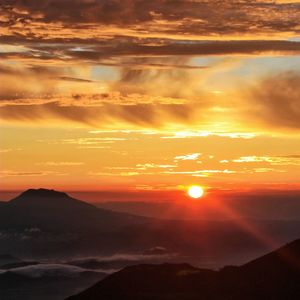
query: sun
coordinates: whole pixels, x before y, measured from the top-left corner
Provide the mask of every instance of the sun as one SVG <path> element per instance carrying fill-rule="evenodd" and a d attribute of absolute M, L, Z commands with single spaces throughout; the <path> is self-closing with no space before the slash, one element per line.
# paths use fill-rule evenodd
<path fill-rule="evenodd" d="M 204 189 L 200 186 L 193 185 L 195 186 L 190 186 L 188 189 L 188 194 L 190 197 L 195 199 L 200 198 L 204 195 Z"/>

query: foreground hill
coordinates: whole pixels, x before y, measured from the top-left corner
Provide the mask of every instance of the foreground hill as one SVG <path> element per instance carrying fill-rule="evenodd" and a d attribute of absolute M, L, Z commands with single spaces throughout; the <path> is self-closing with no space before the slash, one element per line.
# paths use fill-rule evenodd
<path fill-rule="evenodd" d="M 213 271 L 205 269 L 198 269 L 187 264 L 139 265 L 126 268 L 121 271 L 109 276 L 85 291 L 75 296 L 68 298 L 68 300 L 184 300 L 194 300 L 204 299 L 217 300 L 221 299 L 242 300 L 263 300 L 267 299 L 280 300 L 286 299 L 293 300 L 300 299 L 300 239 L 273 252 L 248 263 L 240 267 L 227 267 L 219 271 Z"/>

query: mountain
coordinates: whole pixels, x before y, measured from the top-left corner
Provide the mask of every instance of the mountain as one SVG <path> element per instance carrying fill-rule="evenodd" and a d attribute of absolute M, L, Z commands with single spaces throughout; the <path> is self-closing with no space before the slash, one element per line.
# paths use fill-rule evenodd
<path fill-rule="evenodd" d="M 113 212 L 109 210 L 99 209 L 92 205 L 82 201 L 72 198 L 65 193 L 44 189 L 29 189 L 7 203 L 4 207 L 0 207 L 0 228 L 35 228 L 51 230 L 66 230 L 85 231 L 96 227 L 105 231 L 110 227 L 117 226 L 121 226 L 143 219 L 140 217 L 134 217 L 129 214 Z"/>
<path fill-rule="evenodd" d="M 71 260 L 82 257 L 95 256 L 105 256 L 114 254 L 137 255 L 148 253 L 149 249 L 165 249 L 164 253 L 158 253 L 165 259 L 165 254 L 171 253 L 177 255 L 176 262 L 186 260 L 198 266 L 217 267 L 227 264 L 238 264 L 269 251 L 279 245 L 297 237 L 300 229 L 300 221 L 271 221 L 243 219 L 239 218 L 224 221 L 204 220 L 163 220 L 155 218 L 144 217 L 98 208 L 92 205 L 73 198 L 64 193 L 45 189 L 30 189 L 8 202 L 0 206 L 0 248 L 2 253 L 7 253 L 34 261 L 43 258 L 55 258 Z M 272 243 L 267 242 L 271 239 Z"/>
<path fill-rule="evenodd" d="M 69 209 L 89 209 L 93 207 L 93 206 L 89 204 L 70 197 L 66 193 L 57 191 L 40 188 L 41 189 L 29 189 L 22 193 L 18 196 L 10 201 L 9 204 L 13 206 L 25 206 L 27 207 L 32 206 L 36 207 L 43 206 L 43 208 L 52 208 L 65 207 Z"/>
<path fill-rule="evenodd" d="M 75 296 L 67 298 L 69 300 L 104 300 L 108 299 L 113 300 L 197 300 L 202 299 L 217 300 L 221 299 L 230 300 L 262 300 L 266 299 L 279 300 L 287 299 L 292 300 L 300 299 L 300 240 L 297 240 L 275 251 L 239 267 L 226 267 L 219 271 L 215 271 L 196 268 L 186 264 L 141 265 L 129 267 L 107 277 L 95 285 Z"/>
<path fill-rule="evenodd" d="M 0 245 L 1 253 L 10 253 L 2 255 L 2 262 L 0 284 L 0 299 L 43 299 L 42 293 L 49 295 L 48 299 L 61 299 L 84 289 L 99 280 L 97 272 L 101 269 L 108 272 L 138 263 L 143 265 L 137 268 L 128 268 L 111 276 L 122 282 L 125 270 L 129 281 L 131 277 L 143 286 L 143 274 L 147 269 L 150 286 L 146 288 L 152 290 L 151 279 L 158 286 L 164 287 L 162 279 L 159 274 L 165 274 L 163 279 L 168 279 L 171 286 L 175 283 L 182 287 L 186 295 L 185 285 L 189 286 L 192 293 L 194 285 L 203 287 L 203 292 L 210 293 L 217 288 L 221 290 L 222 282 L 226 283 L 225 289 L 238 283 L 242 286 L 246 280 L 238 282 L 236 278 L 249 278 L 248 282 L 255 282 L 257 276 L 251 277 L 255 272 L 246 270 L 258 269 L 256 265 L 247 264 L 239 268 L 227 268 L 219 272 L 182 265 L 173 265 L 185 260 L 198 267 L 214 268 L 229 264 L 239 264 L 269 251 L 278 245 L 299 236 L 300 221 L 270 221 L 238 218 L 224 221 L 204 220 L 164 220 L 117 212 L 97 207 L 71 197 L 65 193 L 44 189 L 30 189 L 8 202 L 0 204 Z M 68 275 L 70 270 L 87 269 L 87 273 L 83 272 L 75 279 L 56 276 L 48 277 L 50 267 L 55 274 L 67 271 Z M 183 277 L 174 277 L 174 267 L 180 274 L 196 273 L 195 277 L 188 277 L 188 281 L 182 283 Z M 40 279 L 24 277 L 24 273 L 29 274 L 47 274 Z M 61 263 L 58 269 L 54 266 L 46 267 L 49 262 Z M 145 264 L 154 263 L 160 264 L 167 261 L 170 265 L 153 266 Z M 56 289 L 60 292 L 54 295 L 51 291 Z M 258 273 L 265 274 L 260 268 Z M 113 281 L 107 280 L 109 286 Z M 244 286 L 251 291 L 252 287 Z M 85 285 L 80 284 L 80 278 Z M 30 290 L 35 292 L 30 296 Z M 134 299 L 131 294 L 128 299 Z"/>
<path fill-rule="evenodd" d="M 100 251 L 111 251 L 112 247 L 116 247 L 125 242 L 119 232 L 127 226 L 146 222 L 149 219 L 124 213 L 120 213 L 98 208 L 92 205 L 73 198 L 64 193 L 45 189 L 29 189 L 7 203 L 3 203 L 0 207 L 0 248 L 2 252 L 10 253 L 15 255 L 31 257 L 35 255 L 42 256 L 51 256 L 77 254 L 90 249 L 96 253 Z M 120 236 L 115 239 L 115 235 Z"/>

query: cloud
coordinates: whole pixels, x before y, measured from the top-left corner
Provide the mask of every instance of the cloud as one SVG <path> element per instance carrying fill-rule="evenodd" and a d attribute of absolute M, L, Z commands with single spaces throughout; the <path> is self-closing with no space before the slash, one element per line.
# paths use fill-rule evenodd
<path fill-rule="evenodd" d="M 272 165 L 291 165 L 296 166 L 300 165 L 300 156 L 296 155 L 286 156 L 258 156 L 252 155 L 254 156 L 244 156 L 231 160 L 231 162 L 240 163 L 266 163 Z M 219 162 L 223 163 L 229 163 L 229 161 L 227 160 L 224 160 Z"/>
<path fill-rule="evenodd" d="M 30 68 L 10 67 L 0 64 L 0 79 L 1 83 L 0 96 L 0 101 L 6 100 L 9 101 L 17 99 L 29 97 L 35 99 L 41 92 L 44 95 L 53 93 L 53 83 L 51 78 L 57 74 L 50 69 L 41 68 Z"/>
<path fill-rule="evenodd" d="M 144 69 L 161 70 L 173 69 L 198 70 L 205 69 L 207 66 L 198 66 L 187 63 L 185 56 L 192 56 L 238 55 L 281 54 L 297 55 L 300 51 L 300 42 L 295 40 L 280 40 L 278 36 L 276 40 L 259 39 L 255 38 L 251 40 L 212 40 L 198 40 L 193 39 L 179 40 L 155 38 L 154 40 L 126 37 L 115 36 L 109 39 L 85 41 L 75 39 L 74 41 L 66 40 L 59 41 L 55 40 L 44 43 L 38 41 L 29 43 L 21 39 L 16 43 L 23 43 L 27 45 L 25 50 L 21 52 L 11 46 L 0 35 L 0 41 L 6 44 L 6 52 L 0 52 L 0 58 L 21 61 L 28 61 L 29 63 L 52 64 L 70 63 L 82 62 L 92 64 L 97 64 L 110 67 L 125 67 L 135 69 Z M 68 81 L 75 81 L 79 82 L 92 83 L 89 79 L 72 77 L 68 75 L 63 75 L 61 79 Z M 74 47 L 74 43 L 80 45 L 80 47 Z M 173 63 L 177 61 L 181 63 Z"/>
<path fill-rule="evenodd" d="M 196 160 L 198 159 L 200 155 L 203 155 L 200 153 L 194 153 L 190 154 L 182 155 L 174 157 L 174 161 L 183 160 L 183 161 L 188 160 Z"/>
<path fill-rule="evenodd" d="M 141 170 L 154 169 L 170 169 L 178 167 L 176 166 L 178 165 L 166 164 L 158 164 L 150 163 L 146 163 L 144 164 L 137 164 L 136 167 L 137 170 Z"/>
<path fill-rule="evenodd" d="M 71 85 L 65 86 L 65 76 L 61 76 L 54 72 L 56 76 L 53 80 L 51 69 L 43 68 L 41 74 L 38 69 L 21 71 L 6 67 L 3 77 L 9 89 L 0 93 L 1 106 L 0 111 L 2 120 L 33 122 L 42 121 L 46 119 L 57 119 L 97 126 L 110 123 L 119 122 L 147 127 L 160 127 L 169 122 L 182 122 L 187 123 L 192 122 L 196 112 L 198 119 L 204 110 L 212 104 L 212 97 L 206 98 L 199 82 L 202 75 L 202 68 L 196 68 L 188 71 L 184 68 L 148 69 L 136 69 L 127 66 L 120 69 L 120 79 L 106 87 L 108 92 L 94 93 L 90 87 L 88 93 L 75 93 L 74 88 L 78 91 L 86 91 L 87 87 L 80 84 L 94 84 L 84 80 L 67 80 Z M 167 58 L 164 63 L 174 66 L 182 66 L 188 62 L 189 58 Z M 173 88 L 169 88 L 170 82 L 174 83 Z M 94 89 L 99 89 L 99 84 L 95 84 Z M 62 83 L 56 79 L 64 78 Z M 8 75 L 13 72 L 13 76 Z"/>
<path fill-rule="evenodd" d="M 48 162 L 37 163 L 37 165 L 52 166 L 77 166 L 85 164 L 84 162 L 60 162 L 46 161 Z"/>
<path fill-rule="evenodd" d="M 99 262 L 121 262 L 119 261 L 129 262 L 127 261 L 134 262 L 144 260 L 151 260 L 156 258 L 160 258 L 162 259 L 174 255 L 174 253 L 172 253 L 165 251 L 167 253 L 161 254 L 148 254 L 150 253 L 144 254 L 137 254 L 119 253 L 108 256 L 97 256 L 87 257 L 81 258 L 76 261 L 80 262 L 84 262 L 91 259 L 95 260 Z"/>
<path fill-rule="evenodd" d="M 208 137 L 213 136 L 230 138 L 235 139 L 251 139 L 256 137 L 257 133 L 245 132 L 217 132 L 219 131 L 212 132 L 203 130 L 199 131 L 195 130 L 187 130 L 183 131 L 177 131 L 172 134 L 174 135 L 168 135 L 160 137 L 163 139 L 180 139 L 191 138 L 204 137 Z"/>
<path fill-rule="evenodd" d="M 4 36 L 9 37 L 20 36 L 26 40 L 47 39 L 55 38 L 66 39 L 76 32 L 80 38 L 87 39 L 93 36 L 97 38 L 105 36 L 116 36 L 153 37 L 204 36 L 259 34 L 269 35 L 283 33 L 299 33 L 299 11 L 297 3 L 280 3 L 268 0 L 233 1 L 203 0 L 198 1 L 182 0 L 173 1 L 163 0 L 154 0 L 150 2 L 146 0 L 139 1 L 135 0 L 95 0 L 91 1 L 81 0 L 75 0 L 71 3 L 67 0 L 50 0 L 39 3 L 33 0 L 2 0 L 1 5 L 1 24 Z"/>
<path fill-rule="evenodd" d="M 248 95 L 250 102 L 254 107 L 254 111 L 251 116 L 252 118 L 278 128 L 300 129 L 300 73 L 294 72 L 286 72 L 278 74 L 272 75 L 253 86 L 251 88 Z"/>
<path fill-rule="evenodd" d="M 244 128 L 249 132 L 228 132 L 216 131 L 194 130 L 186 131 L 178 129 L 172 134 L 165 134 L 160 138 L 187 138 L 204 137 L 213 135 L 223 137 L 250 139 L 256 136 L 252 131 L 263 130 L 273 130 L 300 129 L 300 74 L 296 72 L 284 72 L 270 75 L 247 82 L 240 81 L 233 97 L 213 95 L 203 90 L 202 80 L 207 75 L 195 73 L 189 75 L 189 72 L 202 72 L 202 70 L 190 71 L 183 69 L 168 69 L 161 71 L 148 69 L 142 70 L 136 70 L 124 68 L 118 81 L 112 84 L 111 91 L 104 93 L 73 94 L 69 95 L 51 93 L 47 96 L 30 97 L 29 92 L 24 95 L 9 93 L 10 99 L 3 98 L 0 102 L 0 117 L 3 121 L 24 122 L 45 122 L 49 120 L 78 123 L 96 127 L 115 126 L 114 130 L 125 124 L 145 129 L 153 128 L 162 129 L 170 124 L 199 126 L 219 121 L 234 120 L 236 124 L 231 123 L 231 128 Z M 41 75 L 42 86 L 35 84 L 30 88 L 43 91 L 43 75 Z M 98 140 L 98 143 L 113 143 L 117 140 Z M 15 80 L 6 85 L 15 89 Z M 16 81 L 21 85 L 23 76 Z M 216 107 L 224 107 L 224 110 L 216 110 Z M 55 89 L 55 85 L 51 84 L 51 89 Z M 5 96 L 0 91 L 0 98 Z M 38 82 L 37 76 L 34 82 Z M 10 70 L 9 72 L 19 72 Z"/>
<path fill-rule="evenodd" d="M 80 82 L 86 82 L 90 83 L 94 82 L 94 81 L 86 79 L 76 78 L 68 77 L 64 76 L 60 76 L 59 78 L 58 76 L 58 79 L 65 80 L 65 81 Z"/>
<path fill-rule="evenodd" d="M 145 172 L 129 171 L 125 171 L 123 172 L 112 173 L 110 172 L 89 172 L 88 175 L 93 176 L 105 176 L 105 177 L 110 176 L 117 177 L 115 176 L 124 177 L 128 177 L 144 175 L 153 175 L 156 173 L 152 172 Z"/>
<path fill-rule="evenodd" d="M 273 53 L 285 53 L 298 54 L 300 49 L 299 41 L 290 39 L 299 35 L 300 12 L 298 3 L 281 3 L 269 0 L 230 1 L 208 0 L 191 1 L 187 0 L 154 0 L 150 2 L 146 0 L 73 0 L 49 0 L 40 4 L 34 0 L 2 0 L 0 6 L 0 40 L 3 45 L 0 49 L 0 57 L 7 59 L 38 61 L 49 63 L 54 60 L 62 62 L 72 62 L 81 61 L 109 66 L 119 66 L 137 68 L 165 69 L 170 68 L 194 69 L 202 67 L 186 64 L 174 64 L 163 59 L 153 60 L 149 56 L 175 56 L 212 55 Z M 72 77 L 67 75 L 60 78 L 65 80 L 89 83 L 89 79 Z"/>
<path fill-rule="evenodd" d="M 0 153 L 6 153 L 11 152 L 14 150 L 11 148 L 6 148 L 4 149 L 0 149 Z"/>
<path fill-rule="evenodd" d="M 0 6 L 0 56 L 2 60 L 0 66 L 0 119 L 7 122 L 47 122 L 51 120 L 77 123 L 98 127 L 129 125 L 133 127 L 152 128 L 193 125 L 198 128 L 210 124 L 231 122 L 229 132 L 234 128 L 241 128 L 241 133 L 217 132 L 218 136 L 237 138 L 252 138 L 253 134 L 242 133 L 243 129 L 250 131 L 258 127 L 289 128 L 299 129 L 299 73 L 284 73 L 270 76 L 264 80 L 258 79 L 256 85 L 242 82 L 237 101 L 230 95 L 218 96 L 209 91 L 209 74 L 216 70 L 222 72 L 216 63 L 199 64 L 191 58 L 197 55 L 274 54 L 300 54 L 299 32 L 300 18 L 299 4 L 286 1 L 252 0 L 247 1 L 167 0 L 142 1 L 128 0 L 73 0 L 49 0 L 37 3 L 33 0 L 2 0 Z M 94 78 L 96 72 L 94 66 L 109 66 L 109 79 L 100 81 Z M 163 138 L 177 138 L 203 136 L 213 134 L 202 131 L 194 134 L 177 133 Z M 118 79 L 111 80 L 111 73 Z M 75 65 L 81 65 L 77 71 Z"/>
<path fill-rule="evenodd" d="M 58 99 L 61 100 L 62 96 L 66 95 L 73 100 L 77 100 L 80 95 L 80 91 L 84 91 L 89 90 L 92 99 L 95 86 L 97 87 L 97 91 L 99 92 L 99 82 L 95 82 L 91 80 L 84 79 L 76 77 L 70 77 L 75 72 L 80 73 L 80 72 L 84 73 L 88 68 L 83 67 L 73 68 L 69 68 L 66 64 L 62 66 L 56 65 L 45 65 L 40 62 L 27 62 L 7 61 L 4 59 L 0 64 L 0 79 L 1 83 L 0 98 L 0 105 L 7 104 L 36 104 L 40 102 L 45 103 Z"/>
<path fill-rule="evenodd" d="M 89 269 L 92 270 L 107 270 L 108 273 L 111 270 L 116 270 L 121 269 L 127 266 L 138 264 L 155 263 L 159 263 L 169 261 L 177 257 L 176 253 L 169 252 L 166 248 L 157 246 L 146 251 L 142 254 L 117 254 L 110 256 L 102 256 L 84 257 L 76 259 L 72 261 L 66 262 L 67 264 Z"/>
<path fill-rule="evenodd" d="M 166 119 L 170 121 L 174 121 L 179 120 L 187 122 L 192 119 L 194 111 L 190 105 L 168 104 L 157 104 L 153 103 L 145 104 L 141 104 L 137 103 L 132 105 L 104 104 L 100 106 L 79 106 L 71 105 L 67 106 L 61 105 L 57 102 L 49 102 L 51 103 L 32 105 L 7 105 L 0 107 L 0 115 L 3 120 L 8 120 L 32 122 L 36 122 L 49 119 L 62 120 L 86 124 L 93 126 L 105 125 L 112 122 L 115 123 L 121 122 L 129 124 L 133 124 L 139 126 L 144 126 L 157 127 L 162 126 Z"/>
<path fill-rule="evenodd" d="M 38 265 L 34 265 L 16 268 L 0 272 L 3 274 L 16 274 L 31 278 L 54 277 L 78 277 L 82 273 L 89 271 L 91 272 L 91 270 L 86 269 L 74 266 L 67 265 L 63 264 L 36 264 Z M 97 270 L 93 270 L 93 272 L 106 272 L 107 274 L 107 271 Z"/>
<path fill-rule="evenodd" d="M 54 176 L 64 176 L 68 174 L 66 173 L 57 172 L 51 171 L 37 171 L 33 172 L 23 171 L 3 170 L 1 171 L 0 172 L 0 178 L 7 177 L 24 177 L 22 176 L 36 177 L 49 175 Z"/>
<path fill-rule="evenodd" d="M 82 44 L 82 50 L 78 51 L 71 46 L 57 44 L 62 48 L 62 53 L 70 59 L 77 60 L 83 60 L 96 63 L 107 66 L 117 66 L 135 69 L 175 69 L 198 70 L 205 69 L 207 66 L 197 66 L 187 63 L 187 56 L 237 55 L 235 54 L 257 55 L 263 53 L 282 54 L 280 53 L 291 54 L 298 54 L 300 51 L 300 42 L 283 40 L 202 40 L 200 41 L 187 39 L 183 41 L 179 40 L 162 39 L 146 40 L 127 38 L 114 37 L 114 40 L 105 40 L 100 43 L 96 42 L 86 47 Z M 45 55 L 51 56 L 53 52 L 53 47 L 47 46 L 41 49 L 41 58 Z M 32 46 L 36 51 L 40 51 L 36 46 Z"/>
<path fill-rule="evenodd" d="M 153 175 L 155 174 L 162 169 L 166 169 L 173 170 L 173 169 L 178 167 L 177 165 L 173 164 L 159 164 L 149 163 L 146 163 L 142 164 L 137 164 L 133 167 L 105 167 L 106 170 L 109 170 L 113 172 L 90 172 L 90 175 L 95 176 L 117 176 L 126 177 L 130 176 L 149 175 Z"/>
<path fill-rule="evenodd" d="M 207 170 L 202 170 L 184 171 L 166 171 L 162 172 L 165 174 L 172 175 L 186 175 L 196 177 L 210 177 L 211 175 L 218 174 L 226 174 L 224 175 L 239 173 L 244 173 L 242 172 L 233 170 L 223 169 L 222 170 L 216 169 L 205 169 Z"/>
<path fill-rule="evenodd" d="M 136 95 L 146 95 L 154 97 L 159 97 L 163 100 L 168 101 L 173 104 L 178 104 L 187 103 L 187 100 L 191 101 L 192 100 L 200 102 L 203 107 L 208 105 L 210 103 L 209 99 L 205 98 L 201 82 L 203 81 L 202 77 L 206 74 L 203 68 L 188 69 L 180 68 L 151 69 L 147 68 L 142 69 L 124 66 L 119 69 L 119 80 L 112 85 L 112 89 L 120 92 L 121 95 L 128 95 L 132 94 Z M 152 58 L 152 60 L 160 60 L 166 63 L 171 62 L 175 66 L 186 65 L 190 59 L 189 57 L 169 57 L 167 58 Z M 171 108 L 175 114 L 184 118 L 188 116 L 188 110 L 183 110 L 179 107 L 174 106 Z M 149 59 L 143 58 L 141 61 Z M 172 84 L 172 88 L 170 88 L 170 84 Z"/>
<path fill-rule="evenodd" d="M 273 172 L 284 173 L 288 171 L 284 170 L 280 170 L 272 168 L 254 168 L 246 171 L 249 173 L 271 173 L 269 172 L 275 173 Z"/>

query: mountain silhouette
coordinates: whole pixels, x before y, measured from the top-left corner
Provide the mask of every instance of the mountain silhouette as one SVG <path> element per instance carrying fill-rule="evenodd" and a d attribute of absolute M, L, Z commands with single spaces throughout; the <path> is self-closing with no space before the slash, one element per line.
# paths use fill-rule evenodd
<path fill-rule="evenodd" d="M 258 256 L 271 250 L 270 246 L 259 240 L 253 232 L 272 237 L 278 246 L 298 237 L 300 226 L 300 221 L 278 221 L 246 220 L 251 225 L 242 227 L 239 220 L 217 221 L 209 220 L 163 220 L 155 218 L 143 217 L 96 207 L 91 204 L 72 198 L 67 193 L 44 189 L 29 189 L 10 201 L 0 205 L 0 248 L 2 252 L 32 260 L 42 257 L 47 258 L 53 257 L 60 258 L 76 256 L 109 255 L 116 253 L 147 254 L 148 249 L 168 249 L 168 252 L 190 257 L 189 262 L 196 264 L 208 256 L 214 267 L 226 264 L 238 264 L 246 261 L 246 259 Z M 247 230 L 251 226 L 251 231 Z"/>
<path fill-rule="evenodd" d="M 29 189 L 10 201 L 0 208 L 0 224 L 1 228 L 37 228 L 41 230 L 47 230 L 60 231 L 69 230 L 78 232 L 97 228 L 104 231 L 113 226 L 116 227 L 142 219 L 141 217 L 134 217 L 129 214 L 113 212 L 109 210 L 96 208 L 95 206 L 73 198 L 64 193 L 53 190 L 41 189 Z"/>
<path fill-rule="evenodd" d="M 36 206 L 43 205 L 43 207 L 47 206 L 51 207 L 60 206 L 66 206 L 69 208 L 79 207 L 82 208 L 94 207 L 86 202 L 80 201 L 69 196 L 66 193 L 53 190 L 45 189 L 41 188 L 39 189 L 29 189 L 22 193 L 18 196 L 9 202 L 10 205 L 31 206 Z"/>
<path fill-rule="evenodd" d="M 68 298 L 68 300 L 104 300 L 108 299 L 113 300 L 189 300 L 204 299 L 215 300 L 219 299 L 232 300 L 263 300 L 267 299 L 278 300 L 282 300 L 286 299 L 293 300 L 300 299 L 300 240 L 297 240 L 275 251 L 239 267 L 226 267 L 219 271 L 195 268 L 187 264 L 140 265 L 129 267 L 107 277 L 95 285 L 79 294 Z"/>
<path fill-rule="evenodd" d="M 66 254 L 74 254 L 90 252 L 90 254 L 99 253 L 99 250 L 108 252 L 120 246 L 120 244 L 125 244 L 125 238 L 122 237 L 121 231 L 127 226 L 134 224 L 139 224 L 147 221 L 147 218 L 132 215 L 124 213 L 115 212 L 105 209 L 100 209 L 88 203 L 75 199 L 64 193 L 52 190 L 42 189 L 29 189 L 10 201 L 2 204 L 0 207 L 0 231 L 5 238 L 0 239 L 0 248 L 2 252 L 8 253 L 19 256 L 32 257 L 36 255 L 41 256 L 54 256 Z"/>

